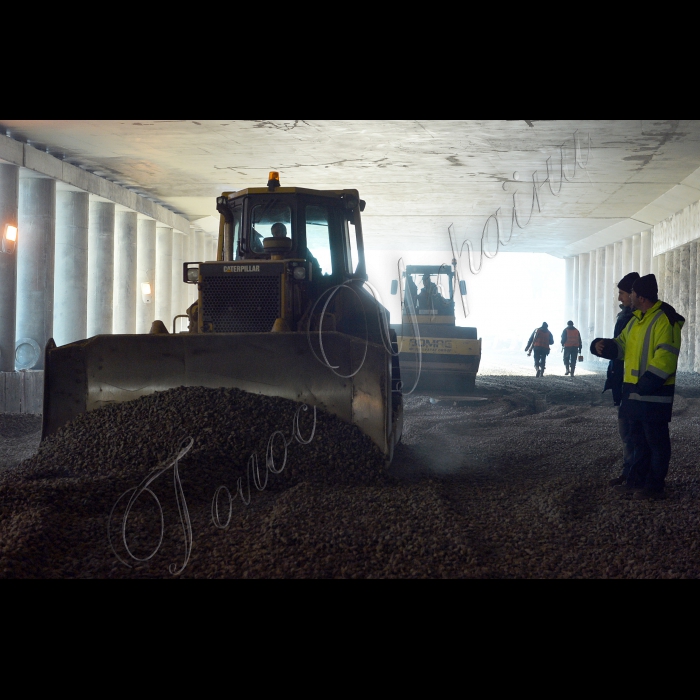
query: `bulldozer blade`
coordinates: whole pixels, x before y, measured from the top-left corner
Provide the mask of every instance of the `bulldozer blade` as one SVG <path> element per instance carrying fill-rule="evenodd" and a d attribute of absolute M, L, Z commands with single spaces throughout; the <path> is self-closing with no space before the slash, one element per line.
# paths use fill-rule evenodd
<path fill-rule="evenodd" d="M 340 377 L 313 354 L 306 333 L 257 333 L 150 335 L 101 335 L 58 347 L 49 342 L 46 353 L 42 440 L 83 412 L 94 410 L 112 403 L 130 401 L 152 393 L 182 386 L 227 387 L 270 396 L 276 396 L 318 407 L 361 428 L 391 461 L 394 446 L 400 438 L 400 426 L 392 430 L 391 358 L 383 346 L 337 332 L 323 332 L 323 343 L 327 358 L 338 374 L 349 375 L 362 365 L 353 377 Z"/>

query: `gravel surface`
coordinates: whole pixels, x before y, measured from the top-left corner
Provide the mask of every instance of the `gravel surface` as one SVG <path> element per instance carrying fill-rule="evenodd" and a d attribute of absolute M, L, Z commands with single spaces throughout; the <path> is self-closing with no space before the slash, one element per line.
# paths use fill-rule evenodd
<path fill-rule="evenodd" d="M 671 433 L 673 452 L 664 501 L 638 501 L 614 494 L 606 483 L 621 470 L 621 451 L 611 393 L 601 394 L 604 367 L 585 370 L 580 364 L 573 380 L 552 360 L 544 377 L 536 379 L 528 358 L 499 356 L 481 368 L 475 394 L 483 401 L 434 403 L 426 396 L 406 396 L 404 438 L 388 471 L 375 447 L 358 430 L 318 411 L 315 438 L 307 445 L 291 441 L 287 465 L 281 474 L 271 474 L 263 492 L 251 487 L 249 506 L 235 497 L 229 527 L 218 530 L 212 522 L 211 501 L 218 486 L 226 485 L 234 496 L 238 477 L 245 478 L 249 455 L 257 451 L 263 476 L 267 438 L 278 429 L 290 440 L 297 404 L 231 390 L 177 389 L 83 415 L 36 449 L 39 416 L 0 415 L 0 464 L 10 468 L 0 471 L 0 577 L 201 578 L 333 578 L 697 578 L 700 572 L 696 534 L 700 520 L 700 374 L 679 374 Z M 150 487 L 162 503 L 165 531 L 162 546 L 149 562 L 132 561 L 119 540 L 126 497 L 117 505 L 113 519 L 115 550 L 131 569 L 113 554 L 107 538 L 108 517 L 117 499 L 159 464 L 167 469 Z M 147 556 L 158 542 L 161 519 L 154 500 L 145 493 L 131 512 L 126 538 L 136 556 Z M 192 551 L 184 571 L 178 574 L 187 554 L 173 483 L 172 457 L 188 434 L 195 442 L 177 465 L 192 526 Z M 301 413 L 300 431 L 305 440 L 311 433 L 313 415 Z M 220 520 L 228 518 L 227 496 L 220 492 Z M 34 455 L 16 467 L 12 461 L 25 453 Z"/>

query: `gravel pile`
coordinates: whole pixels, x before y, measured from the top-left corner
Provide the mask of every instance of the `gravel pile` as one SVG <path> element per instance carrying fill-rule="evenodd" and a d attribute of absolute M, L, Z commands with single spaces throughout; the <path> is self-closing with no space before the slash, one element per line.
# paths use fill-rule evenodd
<path fill-rule="evenodd" d="M 0 471 L 15 467 L 22 461 L 35 453 L 40 441 L 42 420 L 40 415 L 13 413 L 0 413 Z"/>
<path fill-rule="evenodd" d="M 562 373 L 542 377 L 486 374 L 477 378 L 477 393 L 485 401 L 453 406 L 432 403 L 427 396 L 406 396 L 404 437 L 388 472 L 378 451 L 358 430 L 318 411 L 315 439 L 308 445 L 290 443 L 287 467 L 260 492 L 251 486 L 249 506 L 234 497 L 228 528 L 219 530 L 212 522 L 211 505 L 215 489 L 223 484 L 235 495 L 237 476 L 245 478 L 248 456 L 255 450 L 264 466 L 265 445 L 273 431 L 282 430 L 289 440 L 297 404 L 231 390 L 179 389 L 86 414 L 45 442 L 32 458 L 0 475 L 0 577 L 69 577 L 170 578 L 169 564 L 179 571 L 187 555 L 170 467 L 151 487 L 164 508 L 165 533 L 161 547 L 150 561 L 138 563 L 128 558 L 118 539 L 126 498 L 115 508 L 115 550 L 132 568 L 123 565 L 108 546 L 107 519 L 117 499 L 159 463 L 167 464 L 186 434 L 196 440 L 178 466 L 192 526 L 192 550 L 180 577 L 291 578 L 437 578 L 697 578 L 700 574 L 700 554 L 696 543 L 700 514 L 700 375 L 680 373 L 671 431 L 673 453 L 664 501 L 639 502 L 614 494 L 606 483 L 621 470 L 621 451 L 611 393 L 601 394 L 602 375 L 593 372 L 570 379 Z M 152 498 L 145 494 L 132 512 L 126 537 L 135 554 L 147 557 L 160 538 L 160 514 Z M 225 523 L 229 513 L 226 493 L 219 493 L 219 518 Z M 312 415 L 301 414 L 301 434 L 311 435 Z"/>

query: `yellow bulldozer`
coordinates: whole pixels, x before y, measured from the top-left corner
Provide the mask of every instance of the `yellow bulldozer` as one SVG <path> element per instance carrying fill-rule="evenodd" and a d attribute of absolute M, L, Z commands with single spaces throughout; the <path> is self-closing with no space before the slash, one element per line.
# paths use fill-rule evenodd
<path fill-rule="evenodd" d="M 390 462 L 402 431 L 402 398 L 396 333 L 389 327 L 389 313 L 367 289 L 361 214 L 365 204 L 357 190 L 315 190 L 281 186 L 278 173 L 272 172 L 266 186 L 223 193 L 216 202 L 220 218 L 217 260 L 186 262 L 183 267 L 183 283 L 197 285 L 197 301 L 188 308 L 189 331 L 169 334 L 162 319 L 155 322 L 149 334 L 100 335 L 58 347 L 50 339 L 45 351 L 45 377 L 42 439 L 81 413 L 179 386 L 233 387 L 255 393 L 286 398 L 323 409 L 357 426 L 370 437 Z"/>

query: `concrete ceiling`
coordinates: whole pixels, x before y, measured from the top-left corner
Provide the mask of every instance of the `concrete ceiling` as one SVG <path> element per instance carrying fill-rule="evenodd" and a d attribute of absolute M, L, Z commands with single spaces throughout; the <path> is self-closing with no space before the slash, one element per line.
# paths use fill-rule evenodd
<path fill-rule="evenodd" d="M 530 222 L 522 229 L 515 225 L 507 251 L 546 252 L 560 256 L 584 252 L 643 230 L 700 198 L 700 120 L 654 120 L 324 121 L 140 120 L 0 120 L 1 132 L 145 195 L 183 215 L 207 232 L 218 230 L 215 199 L 222 191 L 266 184 L 268 170 L 280 170 L 282 185 L 323 189 L 357 188 L 367 204 L 363 218 L 367 248 L 403 250 L 449 250 L 447 228 L 452 222 L 459 244 L 467 238 L 478 245 L 486 219 L 498 209 L 502 239 L 510 238 L 514 193 L 520 224 L 527 222 L 536 190 L 537 198 Z M 492 223 L 490 250 L 495 242 L 495 228 Z"/>

